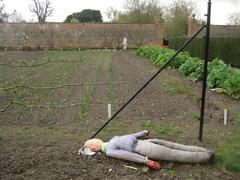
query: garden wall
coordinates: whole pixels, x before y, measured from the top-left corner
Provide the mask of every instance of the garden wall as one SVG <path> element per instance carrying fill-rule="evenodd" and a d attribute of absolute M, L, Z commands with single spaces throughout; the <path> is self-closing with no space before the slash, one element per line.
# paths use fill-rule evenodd
<path fill-rule="evenodd" d="M 164 32 L 164 23 L 162 21 L 156 24 L 128 24 L 86 23 L 77 24 L 63 23 L 47 23 L 43 24 L 35 23 L 25 23 L 17 24 L 4 23 L 0 24 L 0 47 L 5 48 L 5 47 L 10 48 L 56 48 L 106 48 L 104 47 L 113 48 L 122 48 L 122 41 L 125 36 L 128 38 L 128 43 L 130 48 L 136 48 L 145 45 L 161 45 Z"/>

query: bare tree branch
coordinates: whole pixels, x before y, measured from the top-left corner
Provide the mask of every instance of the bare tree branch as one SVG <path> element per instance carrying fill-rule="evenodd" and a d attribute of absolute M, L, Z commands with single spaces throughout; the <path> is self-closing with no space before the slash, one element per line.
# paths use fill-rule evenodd
<path fill-rule="evenodd" d="M 37 0 L 32 0 L 33 2 L 33 4 L 29 6 L 30 11 L 37 15 L 38 19 L 39 22 L 42 23 L 46 22 L 46 18 L 52 15 L 54 8 L 51 7 L 51 2 L 48 0 L 45 1 L 45 2 Z"/>
<path fill-rule="evenodd" d="M 238 26 L 240 26 L 240 12 L 236 12 L 231 14 L 228 16 L 228 24 Z"/>

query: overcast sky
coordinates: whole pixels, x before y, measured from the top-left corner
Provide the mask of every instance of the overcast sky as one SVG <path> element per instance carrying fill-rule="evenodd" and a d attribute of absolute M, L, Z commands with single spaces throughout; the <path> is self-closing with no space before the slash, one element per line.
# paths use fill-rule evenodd
<path fill-rule="evenodd" d="M 65 20 L 68 15 L 74 12 L 79 12 L 84 9 L 96 9 L 100 10 L 103 16 L 105 21 L 107 20 L 105 13 L 108 7 L 113 7 L 116 9 L 123 10 L 123 5 L 126 0 L 65 0 L 67 1 L 59 0 L 50 0 L 54 8 L 54 12 L 52 16 L 47 19 L 47 21 L 56 22 L 61 22 Z M 212 0 L 212 24 L 226 24 L 228 19 L 228 14 L 235 12 L 240 12 L 240 0 Z M 23 18 L 28 21 L 36 21 L 37 19 L 29 10 L 29 4 L 31 4 L 32 0 L 4 0 L 6 12 L 10 13 L 15 9 L 22 14 Z M 208 0 L 192 0 L 196 2 L 197 8 L 200 13 L 198 15 L 201 19 L 205 19 L 204 15 L 207 10 L 207 4 Z M 173 0 L 159 0 L 165 7 Z"/>

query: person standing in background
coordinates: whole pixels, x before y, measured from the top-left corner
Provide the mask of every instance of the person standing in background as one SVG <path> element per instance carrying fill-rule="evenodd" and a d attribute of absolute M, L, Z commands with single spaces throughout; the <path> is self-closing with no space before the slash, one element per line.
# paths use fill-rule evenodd
<path fill-rule="evenodd" d="M 125 36 L 123 39 L 123 50 L 125 51 L 127 48 L 127 38 Z"/>

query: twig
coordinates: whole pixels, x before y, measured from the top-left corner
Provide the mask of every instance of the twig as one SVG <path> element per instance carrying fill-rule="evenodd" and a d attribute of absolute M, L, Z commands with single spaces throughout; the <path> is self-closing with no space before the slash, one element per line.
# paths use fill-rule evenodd
<path fill-rule="evenodd" d="M 13 104 L 12 101 L 10 103 L 6 105 L 2 110 L 1 108 L 1 112 L 4 112 Z"/>
<path fill-rule="evenodd" d="M 124 167 L 135 170 L 139 170 L 135 167 L 131 166 L 123 165 Z"/>
<path fill-rule="evenodd" d="M 65 84 L 54 86 L 42 86 L 36 87 L 24 85 L 16 85 L 9 87 L 4 88 L 0 88 L 1 90 L 6 91 L 7 91 L 18 88 L 23 88 L 37 90 L 42 90 L 57 89 L 67 87 L 85 86 L 93 85 L 97 86 L 95 85 L 113 85 L 128 84 L 135 83 L 136 85 L 136 82 L 105 82 L 107 83 L 103 82 L 98 82 L 100 83 L 85 83 L 69 84 Z"/>
<path fill-rule="evenodd" d="M 10 64 L 0 63 L 1 66 L 7 66 L 12 68 L 27 67 L 35 67 L 43 65 L 50 63 L 63 62 L 64 63 L 68 62 L 66 63 L 78 63 L 82 61 L 48 61 L 46 62 L 37 64 L 29 65 L 14 65 Z"/>

